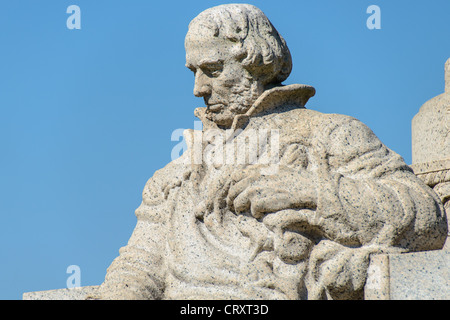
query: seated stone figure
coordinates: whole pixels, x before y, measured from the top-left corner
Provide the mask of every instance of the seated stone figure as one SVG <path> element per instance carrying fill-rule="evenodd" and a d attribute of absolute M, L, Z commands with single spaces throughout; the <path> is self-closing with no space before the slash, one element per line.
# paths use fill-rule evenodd
<path fill-rule="evenodd" d="M 441 249 L 447 234 L 446 217 L 440 200 L 433 191 L 417 178 L 401 157 L 383 144 L 366 125 L 351 117 L 335 114 L 325 114 L 306 109 L 304 104 L 316 93 L 313 87 L 305 85 L 282 85 L 289 75 L 292 67 L 291 56 L 285 41 L 262 12 L 252 5 L 230 4 L 211 8 L 201 13 L 190 23 L 185 42 L 187 67 L 195 74 L 194 96 L 203 97 L 206 107 L 194 110 L 204 125 L 202 130 L 186 130 L 185 135 L 188 147 L 181 157 L 156 172 L 144 188 L 142 205 L 136 210 L 137 224 L 128 243 L 108 268 L 105 280 L 99 288 L 96 299 L 362 299 L 370 254 Z M 266 143 L 259 143 L 257 147 L 239 148 L 239 137 L 250 138 L 260 135 Z M 218 150 L 226 150 L 223 161 L 206 161 L 207 156 L 222 156 Z M 235 160 L 245 153 L 247 158 L 242 161 Z"/>

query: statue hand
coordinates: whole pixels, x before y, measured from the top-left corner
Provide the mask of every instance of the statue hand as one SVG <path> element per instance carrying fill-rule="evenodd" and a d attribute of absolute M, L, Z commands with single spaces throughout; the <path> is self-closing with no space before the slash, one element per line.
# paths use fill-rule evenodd
<path fill-rule="evenodd" d="M 277 174 L 267 175 L 261 174 L 261 166 L 255 165 L 246 168 L 232 175 L 227 198 L 227 205 L 236 213 L 250 212 L 255 218 L 260 218 L 265 214 L 275 212 L 286 209 L 303 208 L 315 208 L 317 202 L 316 181 L 315 174 L 309 171 L 295 169 L 280 165 Z"/>

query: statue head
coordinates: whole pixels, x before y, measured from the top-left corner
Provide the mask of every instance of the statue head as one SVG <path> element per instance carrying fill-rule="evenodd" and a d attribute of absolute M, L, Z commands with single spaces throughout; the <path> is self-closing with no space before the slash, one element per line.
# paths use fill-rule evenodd
<path fill-rule="evenodd" d="M 211 8 L 204 11 L 191 21 L 185 40 L 186 56 L 186 66 L 195 73 L 194 96 L 203 97 L 207 107 L 206 116 L 220 126 L 230 126 L 235 115 L 245 113 L 266 89 L 279 85 L 289 76 L 292 68 L 292 62 L 290 53 L 286 43 L 262 11 L 254 6 L 246 4 L 228 4 Z"/>

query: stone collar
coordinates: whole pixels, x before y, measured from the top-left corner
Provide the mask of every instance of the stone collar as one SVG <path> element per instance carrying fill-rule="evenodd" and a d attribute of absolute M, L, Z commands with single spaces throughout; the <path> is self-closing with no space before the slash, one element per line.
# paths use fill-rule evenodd
<path fill-rule="evenodd" d="M 236 115 L 230 129 L 235 130 L 243 127 L 247 123 L 250 118 L 262 113 L 267 113 L 283 106 L 291 106 L 300 108 L 304 108 L 308 100 L 315 95 L 315 89 L 311 86 L 300 84 L 291 84 L 293 85 L 279 86 L 264 91 L 249 110 L 244 114 Z M 205 114 L 207 107 L 201 107 L 194 110 L 194 115 L 201 120 L 205 128 L 217 128 L 217 124 L 206 118 Z"/>

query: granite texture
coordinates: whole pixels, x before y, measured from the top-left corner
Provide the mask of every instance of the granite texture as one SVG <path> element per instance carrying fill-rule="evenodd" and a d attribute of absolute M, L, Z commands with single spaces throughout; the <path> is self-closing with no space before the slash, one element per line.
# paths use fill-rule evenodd
<path fill-rule="evenodd" d="M 282 86 L 292 68 L 291 56 L 285 41 L 262 12 L 254 6 L 241 4 L 220 5 L 204 11 L 191 22 L 185 39 L 186 65 L 195 75 L 193 95 L 203 98 L 207 107 L 195 109 L 195 114 L 203 123 L 203 130 L 187 130 L 184 135 L 189 149 L 179 158 L 156 172 L 144 188 L 142 205 L 136 210 L 137 224 L 130 240 L 110 266 L 97 294 L 90 297 L 96 299 L 362 299 L 370 256 L 376 253 L 394 253 L 442 248 L 446 237 L 447 223 L 442 204 L 437 195 L 416 176 L 399 155 L 386 147 L 367 126 L 352 117 L 307 110 L 304 105 L 315 93 L 315 89 L 307 85 L 295 84 Z"/>
<path fill-rule="evenodd" d="M 305 108 L 306 102 L 317 93 L 313 87 L 302 84 L 283 85 L 292 68 L 292 59 L 286 42 L 262 12 L 252 5 L 230 4 L 207 9 L 191 21 L 185 40 L 186 65 L 195 75 L 193 94 L 204 100 L 206 106 L 193 111 L 203 124 L 202 130 L 186 130 L 184 135 L 188 149 L 182 156 L 155 172 L 144 187 L 142 205 L 136 210 L 137 224 L 127 244 L 108 268 L 104 281 L 95 292 L 86 295 L 90 299 L 363 299 L 368 270 L 375 275 L 378 270 L 370 269 L 370 257 L 376 254 L 442 249 L 447 233 L 447 221 L 441 200 L 435 192 L 414 174 L 399 155 L 385 146 L 366 125 L 352 117 L 335 114 L 325 114 Z"/>
<path fill-rule="evenodd" d="M 390 269 L 389 271 L 390 266 L 389 255 L 387 254 L 377 254 L 370 257 L 370 264 L 367 272 L 367 276 L 364 293 L 364 300 L 390 300 Z"/>
<path fill-rule="evenodd" d="M 422 299 L 431 300 L 439 299 L 446 300 L 450 299 L 450 276 L 448 270 L 450 259 L 450 252 L 442 250 L 437 250 L 401 255 L 393 255 L 389 256 L 390 266 L 390 300 Z"/>
<path fill-rule="evenodd" d="M 86 296 L 95 294 L 95 293 L 99 286 L 83 286 L 85 287 L 80 287 L 68 289 L 67 288 L 63 289 L 50 290 L 44 291 L 28 292 L 23 294 L 23 300 L 85 300 Z"/>
<path fill-rule="evenodd" d="M 450 275 L 448 269 L 450 261 L 450 253 L 444 250 L 429 251 L 403 254 L 377 255 L 372 257 L 369 269 L 367 282 L 365 290 L 365 299 L 370 300 L 446 300 L 450 299 Z"/>

